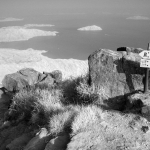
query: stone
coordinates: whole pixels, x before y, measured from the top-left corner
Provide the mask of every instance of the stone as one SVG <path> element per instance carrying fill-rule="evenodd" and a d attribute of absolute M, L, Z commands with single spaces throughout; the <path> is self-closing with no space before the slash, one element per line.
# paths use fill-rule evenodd
<path fill-rule="evenodd" d="M 6 75 L 2 81 L 2 83 L 3 87 L 9 91 L 11 91 L 15 92 L 27 86 L 36 84 L 37 83 L 43 79 L 43 75 L 40 73 L 31 68 L 26 68 L 22 69 L 18 71 L 15 73 Z"/>
<path fill-rule="evenodd" d="M 32 137 L 33 139 L 33 133 L 26 133 L 22 135 L 15 139 L 9 144 L 6 146 L 6 149 L 8 150 L 12 150 L 23 149 L 26 145 L 31 139 Z"/>
<path fill-rule="evenodd" d="M 62 80 L 62 72 L 58 70 L 55 70 L 51 72 L 52 77 L 54 78 L 56 83 L 60 83 Z"/>
<path fill-rule="evenodd" d="M 150 115 L 150 106 L 145 106 L 143 107 L 142 108 L 142 114 Z"/>
<path fill-rule="evenodd" d="M 131 111 L 133 111 L 141 113 L 141 110 L 144 105 L 144 104 L 140 98 L 140 96 L 137 96 L 141 94 L 137 93 L 135 94 L 133 94 L 129 96 L 127 96 L 126 110 Z"/>
<path fill-rule="evenodd" d="M 102 99 L 119 98 L 121 97 L 119 96 L 123 96 L 132 92 L 134 92 L 140 89 L 143 89 L 143 79 L 145 71 L 145 69 L 144 68 L 140 68 L 140 61 L 141 57 L 137 54 L 132 52 L 128 54 L 126 52 L 126 55 L 122 55 L 122 53 L 115 51 L 105 49 L 101 49 L 96 51 L 88 57 L 89 69 L 89 81 L 90 85 L 94 87 L 96 91 L 97 90 L 104 95 Z"/>
<path fill-rule="evenodd" d="M 48 144 L 46 145 L 45 150 L 65 150 L 70 139 L 69 135 L 67 134 L 59 136 L 58 136 L 55 138 L 50 140 Z"/>
<path fill-rule="evenodd" d="M 6 150 L 6 146 L 9 144 L 15 139 L 23 134 L 24 134 L 24 131 L 25 133 L 27 127 L 23 124 L 21 123 L 16 126 L 9 126 L 9 127 L 5 129 L 5 128 L 1 131 L 0 136 L 0 150 Z"/>
<path fill-rule="evenodd" d="M 0 119 L 3 119 L 4 117 L 5 112 L 7 111 L 10 105 L 11 101 L 13 94 L 12 96 L 9 92 L 5 92 L 1 87 L 0 90 Z"/>
<path fill-rule="evenodd" d="M 43 74 L 50 75 L 53 79 L 54 77 L 55 83 L 60 83 L 62 80 L 62 72 L 58 70 L 55 70 L 49 73 L 47 72 L 43 72 Z"/>
<path fill-rule="evenodd" d="M 117 51 L 123 52 L 124 51 L 128 53 L 132 52 L 133 53 L 138 53 L 138 54 L 144 50 L 140 48 L 126 47 L 120 47 L 116 49 L 118 50 Z"/>
<path fill-rule="evenodd" d="M 28 144 L 24 147 L 24 150 L 44 150 L 44 149 L 46 145 L 52 137 L 48 134 L 48 132 L 46 128 L 42 128 L 36 135 L 35 137 L 30 140 Z"/>
<path fill-rule="evenodd" d="M 42 84 L 40 85 L 45 84 L 49 86 L 54 84 L 54 78 L 53 78 L 49 75 L 47 75 L 43 80 L 38 83 L 39 84 L 37 85 Z"/>

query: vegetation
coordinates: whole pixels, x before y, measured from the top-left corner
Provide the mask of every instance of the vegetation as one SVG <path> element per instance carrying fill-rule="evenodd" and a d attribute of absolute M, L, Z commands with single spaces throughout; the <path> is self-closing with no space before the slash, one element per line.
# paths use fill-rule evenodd
<path fill-rule="evenodd" d="M 51 86 L 47 84 L 42 84 L 29 87 L 21 90 L 14 96 L 10 107 L 8 113 L 7 120 L 24 121 L 30 126 L 39 128 L 46 127 L 51 135 L 55 137 L 61 135 L 65 133 L 71 137 L 70 141 L 67 145 L 68 149 L 72 147 L 75 149 L 87 149 L 95 144 L 98 148 L 93 149 L 130 149 L 137 146 L 137 141 L 140 143 L 145 142 L 143 147 L 147 145 L 149 137 L 148 131 L 149 125 L 146 120 L 146 119 L 139 115 L 142 114 L 136 114 L 118 111 L 105 109 L 98 104 L 103 104 L 102 98 L 107 97 L 102 89 L 98 92 L 93 88 L 89 86 L 88 81 L 88 75 L 80 77 L 68 79 L 59 84 Z"/>
<path fill-rule="evenodd" d="M 80 127 L 84 128 L 90 123 L 94 122 L 96 117 L 96 113 L 93 109 L 92 105 L 98 100 L 98 94 L 88 84 L 88 75 L 87 75 L 76 78 L 72 78 L 68 79 L 57 85 L 49 86 L 46 84 L 42 84 L 29 87 L 23 89 L 18 92 L 13 98 L 8 114 L 7 119 L 10 120 L 15 120 L 19 121 L 24 120 L 29 124 L 48 128 L 51 134 L 55 135 L 60 134 L 64 132 L 74 133 L 78 131 Z"/>

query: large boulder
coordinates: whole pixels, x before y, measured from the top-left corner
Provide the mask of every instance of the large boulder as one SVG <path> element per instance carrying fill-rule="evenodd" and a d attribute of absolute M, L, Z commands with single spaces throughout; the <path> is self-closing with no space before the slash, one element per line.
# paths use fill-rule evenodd
<path fill-rule="evenodd" d="M 22 69 L 18 71 L 15 73 L 6 75 L 2 81 L 3 87 L 7 89 L 9 91 L 14 91 L 14 92 L 19 90 L 27 86 L 36 84 L 37 83 L 41 81 L 41 80 L 46 76 L 38 72 L 33 69 L 29 68 L 25 68 L 23 69 Z"/>
<path fill-rule="evenodd" d="M 118 98 L 121 96 L 125 95 L 140 89 L 143 89 L 143 79 L 145 70 L 144 68 L 140 68 L 140 63 L 141 57 L 136 53 L 131 53 L 133 52 L 128 53 L 125 51 L 124 53 L 105 49 L 100 49 L 91 54 L 88 59 L 89 67 L 89 81 L 91 86 L 92 86 L 101 93 L 103 99 Z"/>

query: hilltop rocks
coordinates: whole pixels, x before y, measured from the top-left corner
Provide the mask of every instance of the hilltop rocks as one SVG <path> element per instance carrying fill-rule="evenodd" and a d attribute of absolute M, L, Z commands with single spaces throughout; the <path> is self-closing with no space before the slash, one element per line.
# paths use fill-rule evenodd
<path fill-rule="evenodd" d="M 14 91 L 14 92 L 27 86 L 36 84 L 38 82 L 44 77 L 41 76 L 43 75 L 33 69 L 29 68 L 24 68 L 26 69 L 22 69 L 18 71 L 15 73 L 6 75 L 2 81 L 3 87 L 5 88 L 9 91 Z"/>
<path fill-rule="evenodd" d="M 122 96 L 143 88 L 143 81 L 144 71 L 146 71 L 142 68 L 140 68 L 140 61 L 141 57 L 138 54 L 130 52 L 130 53 L 125 52 L 124 54 L 120 52 L 104 49 L 100 49 L 95 52 L 89 56 L 88 60 L 89 66 L 89 70 L 90 84 L 102 93 L 102 99 L 107 99 L 112 98 L 119 99 L 121 95 Z"/>
<path fill-rule="evenodd" d="M 8 90 L 8 91 L 12 91 L 15 92 L 25 87 L 32 85 L 46 83 L 49 85 L 53 85 L 55 81 L 56 82 L 61 82 L 62 80 L 62 73 L 59 71 L 55 71 L 51 73 L 46 73 L 42 74 L 39 72 L 34 70 L 34 69 L 29 68 L 25 68 L 20 70 L 15 73 L 6 75 L 3 80 L 2 83 L 4 88 Z"/>

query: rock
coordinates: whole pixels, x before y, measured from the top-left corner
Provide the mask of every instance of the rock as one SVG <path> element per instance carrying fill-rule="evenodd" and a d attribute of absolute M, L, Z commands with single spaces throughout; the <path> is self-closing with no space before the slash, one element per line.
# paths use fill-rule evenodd
<path fill-rule="evenodd" d="M 140 94 L 137 93 L 137 94 L 133 94 L 127 97 L 126 110 L 131 111 L 139 112 L 140 113 L 142 108 L 144 104 L 140 98 L 140 96 L 136 96 Z"/>
<path fill-rule="evenodd" d="M 1 87 L 0 90 L 0 103 L 10 103 L 11 98 L 12 100 L 13 94 L 9 93 L 11 92 L 5 92 Z"/>
<path fill-rule="evenodd" d="M 49 73 L 47 72 L 43 72 L 43 74 L 49 75 L 53 78 L 55 79 L 55 83 L 60 83 L 62 80 L 62 72 L 58 70 L 55 70 Z"/>
<path fill-rule="evenodd" d="M 11 101 L 13 94 L 12 96 L 9 92 L 5 92 L 1 87 L 0 90 L 0 119 L 2 119 L 3 121 L 4 117 L 5 111 L 6 113 L 10 105 Z"/>
<path fill-rule="evenodd" d="M 54 78 L 53 78 L 49 75 L 47 75 L 43 80 L 38 83 L 38 85 L 41 84 L 39 85 L 45 84 L 49 86 L 54 84 Z"/>
<path fill-rule="evenodd" d="M 70 139 L 69 135 L 68 134 L 64 134 L 66 135 L 58 136 L 55 138 L 50 140 L 48 144 L 46 145 L 45 150 L 65 150 Z"/>
<path fill-rule="evenodd" d="M 122 53 L 115 51 L 103 49 L 100 49 L 91 54 L 88 59 L 89 67 L 89 81 L 91 86 L 95 87 L 95 90 L 97 90 L 101 93 L 102 97 L 102 99 L 108 99 L 112 98 L 120 99 L 122 96 L 143 88 L 143 78 L 145 71 L 143 68 L 140 68 L 140 61 L 141 57 L 137 54 L 132 52 L 128 54 L 123 55 Z"/>
<path fill-rule="evenodd" d="M 133 53 L 139 53 L 143 51 L 144 50 L 140 48 L 126 47 L 121 47 L 117 48 L 117 51 L 121 51 L 120 52 L 124 51 L 128 53 L 132 52 Z"/>
<path fill-rule="evenodd" d="M 9 150 L 18 150 L 16 149 L 20 150 L 18 149 L 23 149 L 27 143 L 31 140 L 32 137 L 33 139 L 33 133 L 28 133 L 24 134 L 19 137 L 15 139 L 9 144 L 6 146 L 6 149 Z"/>
<path fill-rule="evenodd" d="M 56 83 L 60 83 L 62 80 L 62 72 L 58 70 L 55 70 L 51 72 L 52 77 L 54 78 Z"/>
<path fill-rule="evenodd" d="M 9 144 L 15 139 L 20 136 L 25 132 L 27 127 L 26 126 L 22 124 L 18 124 L 17 126 L 10 126 L 10 127 L 5 129 L 1 131 L 0 136 L 0 150 L 6 150 L 6 146 Z"/>
<path fill-rule="evenodd" d="M 150 115 L 150 106 L 146 106 L 142 107 L 142 111 L 141 109 L 142 113 L 143 114 Z"/>
<path fill-rule="evenodd" d="M 46 128 L 42 128 L 36 135 L 35 137 L 31 139 L 27 145 L 25 146 L 24 150 L 44 150 L 45 146 L 46 146 L 47 142 L 50 142 L 48 141 L 52 138 L 48 133 L 48 132 Z"/>
<path fill-rule="evenodd" d="M 15 73 L 6 75 L 2 81 L 3 87 L 7 89 L 9 91 L 14 91 L 14 92 L 19 90 L 27 86 L 36 84 L 37 83 L 43 79 L 43 75 L 42 74 L 38 72 L 33 69 L 29 68 L 25 68 L 23 69 L 22 69 L 18 71 Z"/>
<path fill-rule="evenodd" d="M 11 126 L 11 122 L 9 121 L 5 121 L 0 128 L 1 129 L 3 129 Z"/>

